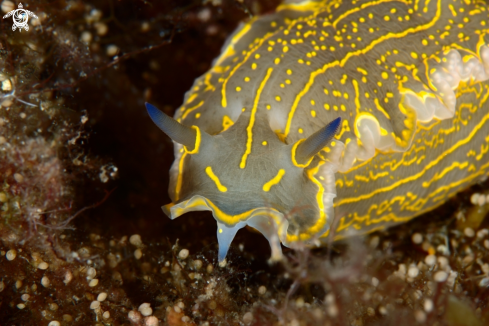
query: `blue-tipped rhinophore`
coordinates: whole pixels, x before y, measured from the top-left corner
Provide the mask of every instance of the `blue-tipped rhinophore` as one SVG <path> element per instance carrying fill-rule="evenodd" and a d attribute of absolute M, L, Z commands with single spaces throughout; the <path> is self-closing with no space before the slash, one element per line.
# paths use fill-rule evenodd
<path fill-rule="evenodd" d="M 302 143 L 298 147 L 296 151 L 296 157 L 297 161 L 303 163 L 308 161 L 330 142 L 337 132 L 341 124 L 341 119 L 342 118 L 338 117 L 322 128 L 310 136 Z"/>
<path fill-rule="evenodd" d="M 145 103 L 148 113 L 153 122 L 166 134 L 174 141 L 183 145 L 191 149 L 194 147 L 196 138 L 196 131 L 191 128 L 181 124 L 172 118 L 161 111 L 150 103 Z"/>

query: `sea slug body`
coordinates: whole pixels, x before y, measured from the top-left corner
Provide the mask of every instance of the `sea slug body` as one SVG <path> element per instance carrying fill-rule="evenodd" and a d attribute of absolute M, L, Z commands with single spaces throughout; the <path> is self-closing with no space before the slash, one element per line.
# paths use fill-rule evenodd
<path fill-rule="evenodd" d="M 170 171 L 169 191 L 172 202 L 162 208 L 169 217 L 175 218 L 189 211 L 210 210 L 217 222 L 220 261 L 224 260 L 236 232 L 247 225 L 259 230 L 268 240 L 272 249 L 272 260 L 281 258 L 281 243 L 289 247 L 298 242 L 318 243 L 334 233 L 334 239 L 381 229 L 406 221 L 436 207 L 461 190 L 489 176 L 489 26 L 488 6 L 484 1 L 421 0 L 417 1 L 310 1 L 282 3 L 273 14 L 253 18 L 240 26 L 227 42 L 210 70 L 197 79 L 172 119 L 148 103 L 147 108 L 151 118 L 174 142 L 175 161 Z"/>

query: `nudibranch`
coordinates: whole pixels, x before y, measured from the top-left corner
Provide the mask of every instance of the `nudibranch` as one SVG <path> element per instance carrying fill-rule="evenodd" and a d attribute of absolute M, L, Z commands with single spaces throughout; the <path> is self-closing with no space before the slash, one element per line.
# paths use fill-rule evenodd
<path fill-rule="evenodd" d="M 462 189 L 489 176 L 489 85 L 488 8 L 484 1 L 458 0 L 311 1 L 282 3 L 273 14 L 253 18 L 240 26 L 228 40 L 209 71 L 197 79 L 172 119 L 151 105 L 146 105 L 151 118 L 174 142 L 175 160 L 171 168 L 169 191 L 172 203 L 163 206 L 164 212 L 173 219 L 189 211 L 210 210 L 217 222 L 219 261 L 223 261 L 237 231 L 247 225 L 259 230 L 269 241 L 274 259 L 281 258 L 281 244 L 292 246 L 297 243 L 317 244 L 331 236 L 337 239 L 381 229 L 406 221 L 438 206 Z"/>

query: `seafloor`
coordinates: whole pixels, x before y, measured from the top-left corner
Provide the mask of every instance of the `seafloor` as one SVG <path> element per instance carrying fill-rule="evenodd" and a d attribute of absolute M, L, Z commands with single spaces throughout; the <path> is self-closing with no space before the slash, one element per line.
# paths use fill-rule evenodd
<path fill-rule="evenodd" d="M 285 261 L 271 265 L 267 263 L 270 252 L 267 242 L 261 235 L 245 229 L 240 231 L 234 241 L 225 267 L 216 263 L 216 225 L 210 213 L 196 212 L 171 221 L 162 213 L 160 206 L 170 201 L 167 194 L 168 171 L 173 159 L 172 143 L 151 123 L 142 104 L 150 100 L 170 115 L 181 103 L 185 92 L 196 78 L 207 70 L 226 38 L 240 21 L 250 16 L 272 10 L 278 4 L 276 0 L 55 1 L 24 2 L 24 8 L 34 12 L 38 18 L 29 20 L 30 31 L 12 31 L 11 19 L 0 21 L 0 274 L 0 325 L 328 325 L 489 325 L 489 258 L 488 203 L 489 183 L 478 184 L 457 196 L 440 208 L 399 227 L 321 249 L 296 251 L 285 249 Z M 16 8 L 17 3 L 2 1 L 2 14 Z"/>

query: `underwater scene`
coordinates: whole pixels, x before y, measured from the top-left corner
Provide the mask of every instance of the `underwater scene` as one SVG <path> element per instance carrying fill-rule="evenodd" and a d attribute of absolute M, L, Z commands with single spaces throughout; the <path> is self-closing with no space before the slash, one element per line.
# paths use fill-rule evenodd
<path fill-rule="evenodd" d="M 169 0 L 160 1 L 0 0 L 0 317 L 0 325 L 194 326 L 229 325 L 337 326 L 398 325 L 489 325 L 489 3 L 479 0 Z"/>

